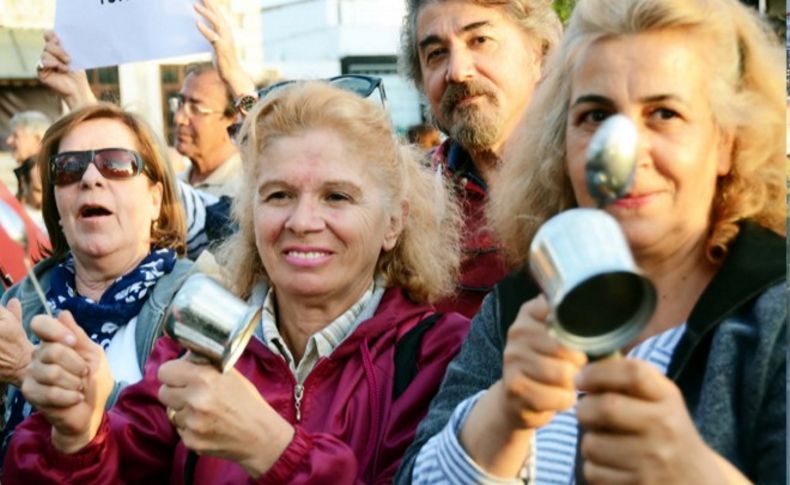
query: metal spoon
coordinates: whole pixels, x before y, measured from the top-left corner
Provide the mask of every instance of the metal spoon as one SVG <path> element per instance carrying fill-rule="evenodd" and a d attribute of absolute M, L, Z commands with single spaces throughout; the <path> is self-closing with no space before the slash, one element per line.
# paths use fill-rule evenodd
<path fill-rule="evenodd" d="M 43 291 L 37 278 L 32 269 L 32 264 L 28 255 L 29 247 L 29 243 L 26 226 L 22 218 L 4 201 L 0 201 L 0 225 L 6 233 L 8 237 L 22 247 L 24 254 L 24 263 L 27 273 L 44 308 L 47 313 L 51 318 L 52 314 Z"/>
<path fill-rule="evenodd" d="M 636 127 L 630 119 L 622 115 L 613 115 L 608 118 L 598 129 L 593 136 L 587 151 L 585 170 L 586 176 L 587 188 L 591 196 L 597 200 L 599 209 L 626 195 L 633 184 L 636 166 L 638 137 Z"/>

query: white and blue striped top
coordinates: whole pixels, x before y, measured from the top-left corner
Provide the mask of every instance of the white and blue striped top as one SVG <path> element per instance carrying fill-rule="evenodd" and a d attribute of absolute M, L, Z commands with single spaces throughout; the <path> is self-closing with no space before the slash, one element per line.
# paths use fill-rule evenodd
<path fill-rule="evenodd" d="M 492 484 L 519 484 L 525 482 L 541 484 L 560 484 L 565 485 L 574 483 L 574 465 L 576 452 L 577 424 L 575 407 L 557 414 L 548 425 L 537 430 L 532 446 L 532 459 L 525 463 L 520 479 L 501 479 L 488 474 L 477 465 L 465 451 L 458 440 L 458 435 L 469 413 L 485 391 L 481 391 L 463 401 L 457 406 L 445 428 L 425 444 L 418 455 L 412 475 L 414 484 L 465 484 L 469 483 Z M 642 359 L 652 364 L 665 374 L 676 346 L 685 331 L 685 323 L 647 339 L 628 352 L 627 358 Z"/>
<path fill-rule="evenodd" d="M 197 189 L 178 179 L 176 180 L 179 195 L 185 211 L 187 227 L 187 254 L 190 259 L 195 260 L 208 245 L 208 238 L 205 230 L 206 218 L 206 207 L 218 202 L 219 198 L 206 192 Z"/>

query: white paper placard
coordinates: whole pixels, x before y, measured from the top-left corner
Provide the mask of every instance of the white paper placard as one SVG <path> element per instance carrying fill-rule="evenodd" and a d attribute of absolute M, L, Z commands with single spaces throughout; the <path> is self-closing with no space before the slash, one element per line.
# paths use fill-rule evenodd
<path fill-rule="evenodd" d="M 195 24 L 200 16 L 192 8 L 193 0 L 57 0 L 55 16 L 55 30 L 63 46 L 70 56 L 72 69 L 83 69 L 116 65 L 125 63 L 173 57 L 211 51 L 211 46 L 200 33 Z"/>

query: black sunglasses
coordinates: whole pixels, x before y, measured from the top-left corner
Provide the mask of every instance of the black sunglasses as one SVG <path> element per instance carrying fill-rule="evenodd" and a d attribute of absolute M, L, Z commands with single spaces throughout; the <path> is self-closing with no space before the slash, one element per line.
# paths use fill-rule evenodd
<path fill-rule="evenodd" d="M 380 99 L 382 107 L 386 109 L 387 105 L 387 98 L 384 86 L 383 81 L 380 77 L 356 74 L 345 74 L 323 80 L 337 87 L 356 94 L 364 98 L 369 97 L 374 91 L 378 89 Z M 304 82 L 303 80 L 288 80 L 281 81 L 260 89 L 257 93 L 259 100 L 264 98 L 270 94 L 297 83 Z M 234 123 L 228 127 L 228 134 L 233 138 L 239 131 L 242 123 Z"/>
<path fill-rule="evenodd" d="M 120 148 L 106 148 L 97 150 L 63 152 L 53 155 L 50 159 L 50 166 L 51 182 L 57 186 L 67 185 L 80 181 L 91 162 L 95 165 L 102 176 L 108 179 L 120 180 L 130 178 L 142 173 L 144 164 L 140 154 L 132 150 Z"/>

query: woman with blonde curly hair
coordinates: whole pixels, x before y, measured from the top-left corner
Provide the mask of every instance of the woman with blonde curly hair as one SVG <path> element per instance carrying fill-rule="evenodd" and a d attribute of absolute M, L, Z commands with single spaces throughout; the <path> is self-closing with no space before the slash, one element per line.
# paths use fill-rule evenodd
<path fill-rule="evenodd" d="M 241 131 L 245 181 L 233 211 L 241 228 L 218 254 L 236 293 L 262 309 L 261 324 L 233 370 L 225 373 L 178 358 L 183 349 L 167 337 L 159 342 L 143 382 L 127 390 L 111 413 L 102 414 L 103 393 L 89 380 L 82 391 L 87 398 L 67 409 L 48 406 L 61 389 L 45 379 L 32 378 L 25 385 L 26 394 L 43 412 L 22 425 L 9 456 L 6 479 L 17 484 L 67 476 L 70 482 L 101 483 L 164 481 L 181 484 L 186 477 L 201 483 L 241 483 L 252 479 L 267 483 L 390 483 L 400 460 L 441 381 L 447 363 L 457 353 L 468 328 L 468 320 L 457 314 L 437 314 L 429 302 L 452 291 L 459 262 L 459 215 L 440 179 L 420 165 L 418 150 L 400 144 L 384 110 L 354 94 L 319 81 L 291 84 L 264 97 L 249 114 Z M 90 368 L 96 354 L 86 351 L 83 365 L 63 361 L 61 371 L 69 374 Z M 192 451 L 199 455 L 195 462 L 187 458 Z"/>
<path fill-rule="evenodd" d="M 618 220 L 636 261 L 658 292 L 657 310 L 638 338 L 624 349 L 629 358 L 589 361 L 584 354 L 560 345 L 546 328 L 550 309 L 524 268 L 499 284 L 481 310 L 406 458 L 400 476 L 421 483 L 500 477 L 518 483 L 526 477 L 538 483 L 747 483 L 782 483 L 786 482 L 785 371 L 786 354 L 785 231 L 786 220 L 783 133 L 784 63 L 782 49 L 755 14 L 735 0 L 579 0 L 557 54 L 547 64 L 546 73 L 493 187 L 490 219 L 514 262 L 526 269 L 530 243 L 541 224 L 567 208 L 597 206 L 586 187 L 584 159 L 592 136 L 605 119 L 617 113 L 633 120 L 639 135 L 635 181 L 627 194 L 604 209 Z M 579 439 L 576 427 L 586 430 Z"/>

